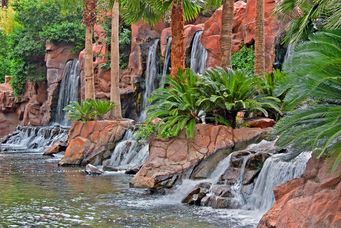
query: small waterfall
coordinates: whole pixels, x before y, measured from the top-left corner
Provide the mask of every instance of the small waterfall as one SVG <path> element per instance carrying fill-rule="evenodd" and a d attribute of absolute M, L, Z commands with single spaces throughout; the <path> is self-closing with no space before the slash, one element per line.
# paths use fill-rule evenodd
<path fill-rule="evenodd" d="M 160 83 L 160 87 L 163 87 L 165 83 L 167 74 L 169 70 L 171 58 L 171 53 L 172 37 L 168 37 L 167 41 L 167 45 L 165 50 L 165 54 L 163 68 L 162 75 Z"/>
<path fill-rule="evenodd" d="M 145 78 L 145 88 L 143 96 L 141 114 L 139 121 L 142 122 L 146 119 L 146 108 L 148 105 L 148 99 L 151 95 L 154 90 L 158 88 L 159 84 L 159 55 L 158 51 L 159 45 L 159 39 L 156 39 L 152 45 L 149 49 L 147 61 L 146 65 Z"/>
<path fill-rule="evenodd" d="M 63 75 L 63 79 L 60 85 L 58 100 L 56 112 L 54 120 L 58 123 L 66 126 L 70 125 L 70 121 L 67 119 L 65 110 L 63 109 L 72 101 L 78 101 L 79 97 L 80 72 L 80 64 L 78 60 L 71 60 L 67 62 L 65 66 Z"/>
<path fill-rule="evenodd" d="M 204 31 L 199 31 L 195 33 L 192 43 L 191 55 L 190 60 L 190 67 L 194 72 L 199 74 L 203 74 L 206 68 L 207 64 L 208 53 L 207 51 L 201 43 L 201 39 L 203 32 Z"/>
<path fill-rule="evenodd" d="M 4 140 L 0 146 L 0 152 L 42 152 L 46 147 L 50 146 L 56 142 L 67 142 L 68 136 L 68 128 L 65 128 L 57 126 L 34 127 L 30 126 L 19 126 L 15 131 Z"/>
<path fill-rule="evenodd" d="M 278 186 L 288 181 L 301 176 L 304 172 L 307 163 L 311 156 L 311 152 L 306 152 L 300 153 L 297 157 L 295 153 L 291 152 L 291 153 L 280 154 L 276 154 L 272 156 L 266 160 L 260 173 L 258 177 L 252 194 L 249 203 L 253 209 L 259 209 L 262 211 L 266 211 L 271 208 L 275 200 L 273 192 L 274 187 Z"/>
<path fill-rule="evenodd" d="M 103 165 L 105 169 L 114 170 L 118 170 L 137 169 L 141 167 L 148 157 L 149 153 L 149 143 L 141 143 L 135 140 L 134 139 L 133 133 L 130 129 L 126 134 L 122 141 L 117 144 L 109 160 L 105 161 Z"/>

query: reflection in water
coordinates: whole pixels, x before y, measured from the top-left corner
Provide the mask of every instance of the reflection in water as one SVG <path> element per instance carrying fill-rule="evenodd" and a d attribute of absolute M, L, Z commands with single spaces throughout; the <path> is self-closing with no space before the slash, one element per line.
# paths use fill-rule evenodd
<path fill-rule="evenodd" d="M 84 175 L 81 169 L 57 167 L 58 159 L 45 158 L 38 154 L 0 154 L 0 226 L 16 225 L 20 227 L 29 225 L 42 226 L 46 225 L 62 227 L 80 225 L 102 227 L 194 227 L 240 227 L 238 221 L 234 221 L 233 214 L 229 215 L 232 211 L 193 207 L 182 205 L 167 205 L 154 203 L 157 196 L 149 195 L 145 190 L 128 188 L 130 177 L 123 174 L 117 174 L 93 177 Z M 255 227 L 255 224 L 249 224 L 245 227 Z"/>

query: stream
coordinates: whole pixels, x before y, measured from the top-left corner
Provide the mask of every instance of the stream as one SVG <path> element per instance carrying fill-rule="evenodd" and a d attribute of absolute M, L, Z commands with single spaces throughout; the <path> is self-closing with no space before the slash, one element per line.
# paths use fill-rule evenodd
<path fill-rule="evenodd" d="M 129 188 L 129 183 L 131 176 L 121 173 L 108 172 L 102 176 L 86 176 L 81 168 L 68 168 L 56 166 L 60 158 L 54 158 L 44 157 L 39 153 L 0 153 L 0 227 L 46 226 L 46 225 L 62 227 L 74 226 L 119 227 L 255 227 L 261 216 L 256 211 L 217 209 L 206 207 L 187 206 L 179 203 L 175 204 L 162 200 L 164 196 L 156 195 L 151 195 L 144 189 Z"/>

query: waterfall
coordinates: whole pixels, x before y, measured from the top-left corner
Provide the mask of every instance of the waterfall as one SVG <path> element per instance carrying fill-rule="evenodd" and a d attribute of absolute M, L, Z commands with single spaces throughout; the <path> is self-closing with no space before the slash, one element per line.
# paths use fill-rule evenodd
<path fill-rule="evenodd" d="M 70 125 L 70 121 L 68 119 L 67 121 L 66 113 L 63 109 L 72 101 L 78 101 L 79 97 L 79 92 L 80 70 L 80 64 L 78 60 L 71 60 L 66 63 L 64 70 L 62 83 L 61 81 L 60 86 L 57 107 L 54 121 L 62 125 L 66 125 L 66 126 Z"/>
<path fill-rule="evenodd" d="M 271 208 L 275 200 L 273 192 L 273 188 L 288 181 L 301 176 L 304 172 L 307 163 L 311 156 L 311 152 L 305 152 L 301 153 L 297 156 L 292 152 L 282 154 L 276 154 L 272 156 L 266 160 L 260 173 L 258 177 L 253 191 L 250 200 L 249 204 L 251 208 L 258 209 L 262 211 L 266 211 Z"/>
<path fill-rule="evenodd" d="M 111 158 L 103 163 L 105 169 L 114 170 L 118 170 L 137 169 L 141 167 L 148 157 L 149 153 L 149 143 L 140 143 L 134 139 L 133 133 L 130 129 L 124 137 L 116 146 L 111 156 Z"/>
<path fill-rule="evenodd" d="M 50 146 L 56 142 L 66 142 L 68 138 L 68 128 L 65 128 L 57 126 L 33 127 L 34 126 L 20 126 L 0 144 L 0 152 L 42 152 L 46 147 Z"/>
<path fill-rule="evenodd" d="M 194 72 L 199 74 L 203 74 L 206 68 L 207 64 L 208 53 L 207 51 L 201 43 L 201 39 L 203 32 L 204 31 L 199 31 L 195 33 L 192 43 L 191 55 L 190 60 L 190 67 Z"/>
<path fill-rule="evenodd" d="M 163 87 L 165 83 L 167 74 L 170 66 L 171 56 L 171 55 L 172 37 L 168 37 L 167 41 L 167 45 L 166 45 L 164 61 L 162 75 L 160 83 L 160 87 Z"/>

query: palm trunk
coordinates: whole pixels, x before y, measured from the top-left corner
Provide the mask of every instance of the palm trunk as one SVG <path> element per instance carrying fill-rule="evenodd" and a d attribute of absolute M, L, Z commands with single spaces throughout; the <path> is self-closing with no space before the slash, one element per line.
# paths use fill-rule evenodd
<path fill-rule="evenodd" d="M 172 39 L 171 65 L 171 73 L 172 77 L 176 77 L 177 72 L 181 69 L 185 69 L 185 60 L 184 39 L 184 11 L 183 7 L 182 0 L 173 0 L 172 7 L 171 21 Z"/>
<path fill-rule="evenodd" d="M 220 38 L 222 54 L 221 59 L 221 66 L 224 68 L 231 68 L 231 64 L 232 44 L 232 34 L 233 22 L 234 4 L 234 0 L 224 0 L 223 3 L 222 17 L 222 21 L 221 40 Z"/>
<path fill-rule="evenodd" d="M 264 0 L 256 0 L 256 20 L 255 41 L 255 74 L 259 76 L 263 75 L 265 71 L 265 51 L 264 30 Z"/>
<path fill-rule="evenodd" d="M 115 108 L 112 114 L 112 118 L 118 119 L 122 118 L 121 103 L 120 99 L 119 80 L 119 25 L 119 3 L 115 0 L 112 10 L 112 22 L 111 43 L 111 93 L 110 97 L 112 102 L 115 103 Z"/>
<path fill-rule="evenodd" d="M 96 22 L 96 10 L 97 0 L 84 0 L 84 4 L 83 21 L 86 27 L 85 44 L 84 63 L 84 67 L 85 89 L 85 99 L 95 99 L 95 90 L 94 79 L 93 56 L 93 45 L 92 41 L 94 25 Z"/>
<path fill-rule="evenodd" d="M 6 0 L 2 0 L 2 8 L 3 8 L 7 7 L 8 3 L 8 1 Z"/>
<path fill-rule="evenodd" d="M 93 57 L 93 45 L 92 41 L 93 31 L 93 27 L 91 26 L 87 26 L 86 29 L 85 45 L 84 64 L 84 68 L 85 88 L 85 99 L 95 99 L 95 93 L 94 78 Z"/>

